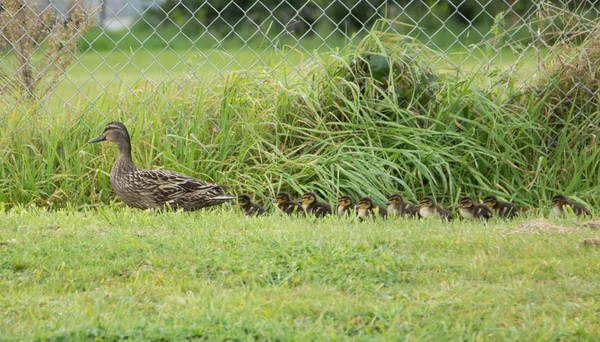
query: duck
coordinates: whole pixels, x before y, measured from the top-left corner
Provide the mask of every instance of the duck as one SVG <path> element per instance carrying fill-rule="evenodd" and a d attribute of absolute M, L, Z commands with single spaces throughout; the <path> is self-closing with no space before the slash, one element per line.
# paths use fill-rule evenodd
<path fill-rule="evenodd" d="M 278 193 L 274 202 L 280 210 L 284 213 L 288 215 L 299 215 L 304 216 L 305 212 L 301 204 L 291 199 L 291 195 L 287 192 Z"/>
<path fill-rule="evenodd" d="M 346 195 L 342 195 L 344 196 L 339 197 L 337 203 L 337 214 L 340 216 L 350 215 L 355 213 L 356 211 L 352 197 Z"/>
<path fill-rule="evenodd" d="M 364 197 L 359 200 L 357 213 L 361 222 L 368 219 L 374 219 L 378 217 L 385 218 L 387 217 L 387 211 L 383 207 L 374 204 L 371 198 L 367 197 Z"/>
<path fill-rule="evenodd" d="M 395 193 L 388 196 L 387 209 L 388 215 L 395 217 L 419 218 L 419 207 L 413 204 L 404 202 L 401 194 Z"/>
<path fill-rule="evenodd" d="M 484 204 L 475 204 L 473 198 L 469 196 L 464 196 L 459 200 L 459 204 L 457 207 L 459 214 L 464 218 L 470 220 L 489 220 L 492 216 L 492 210 Z"/>
<path fill-rule="evenodd" d="M 445 206 L 437 205 L 431 196 L 425 196 L 420 200 L 419 209 L 419 213 L 421 217 L 426 218 L 440 218 L 445 219 L 449 221 L 453 221 L 453 216 L 451 210 Z"/>
<path fill-rule="evenodd" d="M 313 192 L 308 192 L 303 195 L 302 200 L 302 206 L 304 210 L 307 214 L 311 214 L 318 218 L 327 216 L 332 214 L 332 208 L 329 203 L 317 201 L 317 195 Z"/>
<path fill-rule="evenodd" d="M 500 201 L 494 196 L 491 195 L 484 198 L 483 203 L 495 213 L 498 217 L 503 218 L 509 218 L 511 219 L 517 217 L 520 213 L 519 208 L 511 203 L 507 202 Z"/>
<path fill-rule="evenodd" d="M 238 206 L 243 209 L 247 216 L 261 216 L 265 214 L 265 210 L 264 209 L 260 204 L 252 202 L 250 196 L 247 194 L 243 194 L 239 196 L 238 197 Z"/>
<path fill-rule="evenodd" d="M 185 211 L 190 211 L 221 204 L 236 198 L 223 192 L 226 186 L 211 183 L 179 173 L 167 170 L 146 170 L 137 168 L 132 159 L 130 135 L 125 125 L 120 122 L 113 121 L 106 125 L 101 135 L 89 141 L 90 144 L 105 141 L 113 142 L 118 148 L 118 156 L 112 168 L 110 176 L 111 187 L 118 197 L 128 206 L 141 209 L 181 209 Z"/>
<path fill-rule="evenodd" d="M 587 216 L 591 217 L 592 216 L 588 209 L 584 206 L 576 202 L 568 201 L 567 197 L 561 194 L 558 194 L 553 197 L 551 204 L 553 214 L 558 217 L 562 217 L 565 216 L 567 210 L 571 210 L 577 216 Z M 571 209 L 566 209 L 565 207 L 569 207 Z"/>

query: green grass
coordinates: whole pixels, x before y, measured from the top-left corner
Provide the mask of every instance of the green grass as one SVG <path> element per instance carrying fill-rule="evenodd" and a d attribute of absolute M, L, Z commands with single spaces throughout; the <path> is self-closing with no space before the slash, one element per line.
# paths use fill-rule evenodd
<path fill-rule="evenodd" d="M 462 223 L 440 224 L 436 222 L 398 221 L 359 223 L 355 220 L 332 218 L 321 221 L 283 217 L 245 218 L 234 207 L 193 213 L 155 213 L 108 207 L 83 211 L 15 208 L 0 215 L 0 307 L 0 334 L 4 340 L 74 340 L 85 339 L 114 340 L 125 338 L 136 340 L 228 339 L 315 340 L 343 339 L 375 340 L 593 340 L 600 336 L 597 289 L 600 278 L 600 248 L 578 245 L 581 239 L 597 236 L 597 232 L 575 227 L 568 221 L 558 222 L 572 227 L 568 233 L 519 233 L 518 222 Z"/>
<path fill-rule="evenodd" d="M 231 193 L 247 192 L 266 204 L 282 189 L 297 195 L 310 189 L 329 202 L 339 195 L 371 196 L 379 203 L 391 192 L 402 192 L 411 203 L 426 194 L 449 206 L 466 194 L 479 198 L 492 193 L 531 209 L 531 216 L 547 215 L 549 199 L 558 191 L 598 208 L 600 161 L 596 132 L 600 119 L 594 105 L 552 114 L 544 92 L 521 92 L 516 81 L 523 67 L 530 73 L 545 65 L 518 63 L 504 49 L 506 65 L 488 69 L 458 50 L 448 60 L 405 37 L 385 35 L 374 29 L 364 41 L 328 55 L 307 43 L 305 52 L 269 50 L 252 69 L 256 54 L 239 46 L 207 46 L 189 53 L 176 44 L 139 53 L 129 37 L 113 53 L 96 45 L 98 52 L 86 52 L 47 102 L 32 104 L 24 101 L 5 107 L 0 128 L 0 278 L 0 337 L 7 340 L 179 340 L 186 339 L 289 340 L 372 339 L 387 340 L 593 340 L 599 337 L 597 287 L 600 276 L 599 248 L 579 245 L 580 240 L 599 235 L 568 220 L 559 222 L 570 227 L 567 233 L 521 233 L 517 222 L 455 223 L 392 221 L 359 224 L 356 220 L 332 218 L 321 221 L 280 217 L 247 219 L 231 206 L 193 213 L 145 212 L 123 208 L 110 191 L 109 173 L 117 151 L 108 143 L 90 145 L 85 142 L 99 134 L 109 120 L 124 121 L 133 137 L 133 158 L 140 168 L 166 168 L 230 186 Z M 460 71 L 448 66 L 465 61 Z M 475 54 L 486 60 L 485 49 Z M 505 72 L 516 65 L 516 73 Z"/>
<path fill-rule="evenodd" d="M 600 124 L 594 105 L 582 108 L 568 107 L 558 116 L 553 113 L 542 87 L 523 92 L 519 87 L 517 74 L 500 67 L 477 67 L 448 71 L 448 64 L 464 58 L 464 54 L 451 61 L 408 37 L 382 33 L 375 28 L 366 38 L 335 53 L 316 52 L 309 57 L 292 50 L 293 58 L 275 50 L 267 52 L 263 66 L 246 70 L 228 69 L 218 76 L 202 63 L 207 58 L 216 64 L 234 62 L 222 52 L 207 50 L 200 56 L 190 53 L 191 67 L 180 66 L 178 52 L 132 52 L 133 58 L 121 52 L 84 55 L 68 77 L 76 86 L 65 80 L 47 102 L 33 105 L 22 100 L 3 113 L 4 125 L 0 126 L 0 143 L 7 147 L 0 152 L 0 200 L 9 207 L 20 204 L 61 208 L 69 206 L 79 209 L 111 201 L 109 174 L 116 150 L 108 143 L 91 146 L 86 142 L 99 134 L 109 120 L 124 121 L 133 136 L 134 160 L 141 168 L 166 168 L 230 186 L 233 193 L 250 193 L 266 202 L 283 189 L 297 195 L 310 189 L 331 202 L 339 195 L 371 196 L 380 201 L 391 192 L 401 192 L 412 202 L 427 194 L 451 204 L 467 194 L 479 199 L 491 193 L 532 209 L 546 205 L 558 191 L 597 208 L 600 168 L 595 128 Z M 356 68 L 374 55 L 395 68 L 376 65 L 377 75 Z M 236 61 L 246 68 L 253 63 L 251 51 L 240 48 Z M 59 99 L 74 95 L 76 87 L 82 86 L 89 101 L 78 94 L 67 104 Z M 101 64 L 92 81 L 86 77 L 85 66 L 91 69 Z M 430 101 L 422 104 L 423 92 Z"/>
<path fill-rule="evenodd" d="M 565 125 L 559 125 L 548 115 L 545 103 L 533 94 L 520 95 L 507 84 L 489 89 L 478 78 L 490 77 L 480 71 L 474 74 L 442 75 L 434 101 L 426 108 L 410 102 L 399 105 L 399 94 L 390 94 L 380 87 L 371 84 L 365 94 L 361 94 L 356 83 L 347 77 L 350 62 L 364 51 L 373 51 L 392 60 L 402 60 L 417 44 L 398 41 L 401 37 L 380 37 L 375 33 L 366 42 L 379 42 L 385 49 L 362 46 L 303 65 L 300 71 L 306 78 L 289 79 L 284 76 L 298 72 L 291 63 L 284 63 L 276 75 L 268 69 L 226 73 L 222 79 L 203 74 L 182 84 L 165 82 L 159 86 L 143 81 L 104 92 L 91 93 L 98 98 L 92 102 L 76 101 L 66 109 L 51 101 L 39 107 L 18 106 L 6 113 L 0 141 L 3 145 L 0 173 L 0 200 L 10 206 L 18 203 L 57 207 L 72 205 L 78 208 L 110 201 L 109 171 L 115 158 L 115 149 L 108 143 L 91 146 L 85 142 L 99 134 L 108 121 L 119 120 L 126 123 L 133 137 L 134 159 L 139 167 L 170 169 L 230 186 L 234 193 L 248 192 L 268 201 L 280 190 L 292 191 L 295 195 L 311 189 L 330 201 L 342 193 L 357 196 L 369 195 L 381 201 L 390 192 L 399 191 L 412 201 L 429 194 L 452 204 L 465 194 L 481 197 L 493 193 L 527 207 L 545 206 L 557 191 L 595 206 L 599 171 L 597 142 L 590 133 L 598 119 L 592 109 Z M 432 60 L 417 54 L 418 67 L 430 65 Z M 579 113 L 572 108 L 568 115 L 575 118 Z"/>

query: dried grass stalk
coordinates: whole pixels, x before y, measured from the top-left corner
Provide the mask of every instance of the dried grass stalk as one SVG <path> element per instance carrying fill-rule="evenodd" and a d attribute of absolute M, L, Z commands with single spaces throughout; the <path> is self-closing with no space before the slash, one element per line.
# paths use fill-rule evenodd
<path fill-rule="evenodd" d="M 42 100 L 53 90 L 73 62 L 78 51 L 78 42 L 81 36 L 95 24 L 94 19 L 97 8 L 87 7 L 84 2 L 79 2 L 72 3 L 66 18 L 60 15 L 50 6 L 42 8 L 37 1 L 33 2 L 26 2 L 22 0 L 5 0 L 3 4 L 4 9 L 0 14 L 0 50 L 6 50 L 11 55 L 6 66 L 0 66 L 0 94 L 10 96 L 16 101 L 28 99 Z"/>

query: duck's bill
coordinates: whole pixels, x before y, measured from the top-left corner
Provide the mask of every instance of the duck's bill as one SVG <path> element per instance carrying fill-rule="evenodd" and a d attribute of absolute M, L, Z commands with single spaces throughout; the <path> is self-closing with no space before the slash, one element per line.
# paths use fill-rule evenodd
<path fill-rule="evenodd" d="M 103 135 L 101 135 L 89 141 L 88 143 L 94 143 L 106 140 L 106 137 Z"/>

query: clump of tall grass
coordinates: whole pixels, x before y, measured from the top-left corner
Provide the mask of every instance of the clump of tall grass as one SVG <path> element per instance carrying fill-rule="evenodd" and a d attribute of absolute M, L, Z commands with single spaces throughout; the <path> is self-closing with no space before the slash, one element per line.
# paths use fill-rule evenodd
<path fill-rule="evenodd" d="M 596 142 L 581 144 L 580 134 L 590 130 L 583 124 L 568 127 L 552 140 L 547 137 L 556 129 L 545 114 L 547 99 L 532 95 L 516 105 L 505 102 L 516 94 L 492 95 L 476 82 L 477 75 L 437 75 L 428 68 L 426 56 L 414 53 L 423 47 L 418 42 L 375 30 L 356 47 L 317 61 L 305 70 L 308 77 L 290 82 L 277 78 L 273 72 L 236 72 L 210 82 L 210 88 L 188 82 L 185 90 L 165 84 L 159 91 L 140 82 L 133 93 L 117 94 L 106 93 L 92 105 L 80 105 L 60 116 L 53 115 L 54 109 L 49 107 L 46 112 L 18 108 L 5 116 L 6 125 L 0 125 L 0 143 L 7 147 L 0 152 L 0 201 L 60 207 L 70 204 L 84 206 L 111 201 L 109 174 L 117 152 L 110 144 L 87 146 L 86 141 L 97 135 L 109 120 L 123 120 L 132 134 L 135 160 L 139 168 L 163 167 L 231 186 L 231 191 L 252 193 L 266 203 L 281 189 L 297 193 L 310 189 L 329 201 L 342 194 L 357 196 L 369 195 L 381 202 L 388 193 L 399 191 L 412 201 L 426 194 L 432 194 L 440 201 L 450 204 L 466 193 L 478 197 L 494 194 L 527 206 L 537 207 L 558 191 L 592 200 L 599 189 L 600 161 Z M 399 84 L 411 85 L 401 91 L 395 88 Z"/>
<path fill-rule="evenodd" d="M 325 111 L 335 113 L 338 120 L 345 121 L 344 112 L 348 112 L 358 103 L 370 104 L 376 107 L 378 103 L 387 99 L 393 100 L 399 108 L 422 114 L 427 112 L 430 107 L 435 104 L 434 99 L 441 84 L 441 78 L 432 69 L 432 62 L 429 56 L 435 53 L 413 38 L 383 31 L 384 25 L 376 25 L 372 31 L 354 47 L 325 67 L 326 73 L 321 73 L 317 76 L 321 78 L 319 84 L 322 89 L 322 100 Z M 365 110 L 366 115 L 370 114 Z"/>

